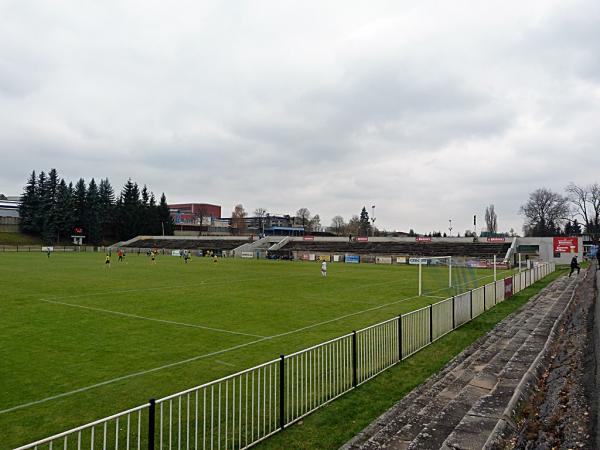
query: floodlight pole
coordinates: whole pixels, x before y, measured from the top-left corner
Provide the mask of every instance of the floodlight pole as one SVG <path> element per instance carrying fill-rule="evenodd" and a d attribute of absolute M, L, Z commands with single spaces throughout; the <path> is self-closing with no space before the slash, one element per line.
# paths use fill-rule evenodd
<path fill-rule="evenodd" d="M 449 256 L 449 265 L 448 263 L 449 271 L 449 287 L 452 287 L 452 258 L 453 257 Z"/>
<path fill-rule="evenodd" d="M 522 264 L 521 257 L 521 253 L 518 253 L 518 266 L 519 270 L 518 268 L 519 274 L 522 270 L 521 265 Z"/>
<path fill-rule="evenodd" d="M 372 213 L 371 217 L 372 225 L 371 234 L 373 238 L 374 235 L 374 223 L 376 219 L 375 218 L 375 205 L 372 205 Z"/>

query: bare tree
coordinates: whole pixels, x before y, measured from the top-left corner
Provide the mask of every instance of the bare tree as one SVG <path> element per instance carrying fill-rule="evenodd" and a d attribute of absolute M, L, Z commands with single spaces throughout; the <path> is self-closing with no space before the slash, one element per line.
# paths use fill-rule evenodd
<path fill-rule="evenodd" d="M 338 236 L 344 233 L 346 225 L 346 224 L 342 216 L 338 215 L 335 215 L 332 220 L 331 227 L 330 227 L 335 233 Z"/>
<path fill-rule="evenodd" d="M 233 234 L 240 235 L 244 233 L 246 229 L 246 224 L 245 219 L 247 215 L 242 205 L 243 204 L 239 204 L 234 207 L 234 211 L 232 212 L 231 221 L 231 228 Z"/>
<path fill-rule="evenodd" d="M 584 187 L 571 183 L 566 188 L 568 199 L 573 205 L 575 214 L 583 219 L 586 233 L 591 237 L 592 241 L 598 242 L 600 235 L 600 184 L 596 183 Z"/>
<path fill-rule="evenodd" d="M 346 231 L 350 234 L 357 236 L 359 232 L 360 226 L 360 219 L 358 215 L 354 215 L 349 221 L 346 227 Z"/>
<path fill-rule="evenodd" d="M 497 234 L 497 216 L 494 205 L 490 204 L 486 209 L 485 214 L 485 219 L 487 227 L 487 231 L 491 234 Z"/>
<path fill-rule="evenodd" d="M 310 221 L 311 216 L 310 211 L 306 208 L 300 208 L 296 213 L 296 223 L 299 223 L 304 229 L 308 228 Z"/>
<path fill-rule="evenodd" d="M 259 229 L 262 234 L 263 230 L 264 232 L 265 218 L 267 214 L 267 210 L 264 208 L 258 208 L 254 211 L 254 215 L 257 220 L 258 229 Z"/>
<path fill-rule="evenodd" d="M 570 212 L 567 198 L 560 195 L 546 188 L 540 188 L 529 194 L 529 198 L 526 204 L 522 205 L 519 210 L 519 214 L 523 215 L 525 219 L 525 223 L 523 229 L 526 236 L 552 236 L 557 234 L 565 221 L 569 218 Z"/>

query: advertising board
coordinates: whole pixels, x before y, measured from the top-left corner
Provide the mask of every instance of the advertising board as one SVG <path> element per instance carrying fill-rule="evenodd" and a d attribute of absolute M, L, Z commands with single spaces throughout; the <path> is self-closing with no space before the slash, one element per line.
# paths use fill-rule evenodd
<path fill-rule="evenodd" d="M 505 298 L 507 298 L 513 295 L 513 281 L 512 277 L 509 277 L 504 280 L 504 288 Z"/>
<path fill-rule="evenodd" d="M 392 257 L 388 256 L 377 256 L 376 259 L 376 263 L 379 264 L 392 264 Z"/>
<path fill-rule="evenodd" d="M 432 241 L 432 237 L 426 236 L 418 236 L 415 238 L 416 242 L 430 242 Z"/>
<path fill-rule="evenodd" d="M 344 259 L 346 263 L 354 263 L 356 264 L 360 262 L 360 256 L 358 255 L 345 255 L 345 257 Z"/>
<path fill-rule="evenodd" d="M 578 253 L 578 237 L 553 237 L 553 245 L 554 253 Z"/>

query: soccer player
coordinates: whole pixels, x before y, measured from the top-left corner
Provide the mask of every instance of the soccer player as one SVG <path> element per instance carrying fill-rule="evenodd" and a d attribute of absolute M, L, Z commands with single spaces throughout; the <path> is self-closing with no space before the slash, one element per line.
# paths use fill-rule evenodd
<path fill-rule="evenodd" d="M 323 277 L 326 277 L 327 275 L 327 265 L 325 260 L 323 260 L 321 266 L 321 272 Z"/>
<path fill-rule="evenodd" d="M 151 254 L 151 261 L 154 266 L 156 263 L 156 251 L 152 251 Z"/>
<path fill-rule="evenodd" d="M 110 270 L 111 265 L 110 256 L 108 253 L 106 256 L 105 263 L 105 267 L 109 268 Z"/>
<path fill-rule="evenodd" d="M 47 258 L 50 258 L 51 252 L 50 248 L 47 248 Z"/>
<path fill-rule="evenodd" d="M 118 253 L 118 262 L 122 262 L 123 260 L 123 251 L 119 249 L 117 255 Z"/>

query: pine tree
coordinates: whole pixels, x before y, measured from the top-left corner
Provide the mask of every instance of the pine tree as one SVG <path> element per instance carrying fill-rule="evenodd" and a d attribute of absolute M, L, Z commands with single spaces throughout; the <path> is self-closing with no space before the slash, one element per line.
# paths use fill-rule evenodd
<path fill-rule="evenodd" d="M 100 241 L 105 241 L 108 236 L 114 235 L 116 223 L 115 213 L 115 200 L 114 191 L 107 177 L 106 179 L 100 181 L 98 190 L 99 200 L 98 211 L 99 209 L 100 237 Z"/>
<path fill-rule="evenodd" d="M 38 205 L 37 196 L 37 181 L 36 172 L 32 171 L 29 179 L 24 189 L 23 195 L 21 196 L 19 209 L 20 221 L 20 228 L 23 233 L 32 234 L 36 232 L 35 227 L 35 214 Z"/>
<path fill-rule="evenodd" d="M 57 219 L 56 224 L 56 240 L 58 244 L 63 239 L 68 239 L 68 238 L 72 232 L 73 224 L 73 213 L 74 209 L 73 200 L 73 187 L 72 183 L 67 184 L 63 178 L 57 188 L 56 211 L 56 215 Z"/>
<path fill-rule="evenodd" d="M 47 183 L 47 178 L 45 172 L 41 171 L 38 178 L 36 189 L 36 193 L 37 207 L 34 213 L 34 220 L 35 234 L 39 235 L 43 232 L 45 219 L 47 213 L 48 207 L 46 195 Z"/>
<path fill-rule="evenodd" d="M 100 211 L 99 204 L 100 206 L 100 201 L 98 187 L 93 177 L 88 186 L 85 203 L 86 207 L 84 216 L 85 218 L 85 222 L 84 227 L 86 230 L 87 241 L 92 244 L 97 244 L 100 242 L 101 234 Z"/>
<path fill-rule="evenodd" d="M 362 236 L 368 236 L 371 225 L 370 224 L 368 212 L 367 213 L 366 207 L 363 206 L 363 207 L 360 214 L 359 225 L 359 235 Z"/>
<path fill-rule="evenodd" d="M 170 213 L 165 194 L 162 193 L 159 204 L 158 209 L 158 218 L 161 223 L 161 228 L 164 227 L 164 235 L 173 235 L 174 231 L 174 223 Z"/>
<path fill-rule="evenodd" d="M 44 215 L 41 233 L 43 241 L 47 244 L 53 244 L 56 240 L 58 223 L 57 202 L 57 190 L 59 183 L 59 178 L 56 169 L 51 169 L 48 174 L 44 196 L 42 200 Z"/>
<path fill-rule="evenodd" d="M 582 228 L 577 219 L 574 219 L 571 229 L 572 234 L 576 236 L 578 236 L 582 234 Z"/>
<path fill-rule="evenodd" d="M 88 233 L 85 228 L 86 216 L 86 202 L 87 190 L 85 182 L 83 178 L 80 178 L 76 184 L 74 189 L 73 202 L 73 212 L 74 226 L 84 228 L 84 233 Z"/>

